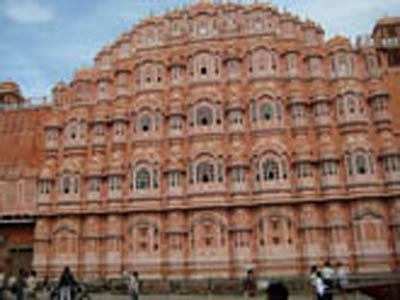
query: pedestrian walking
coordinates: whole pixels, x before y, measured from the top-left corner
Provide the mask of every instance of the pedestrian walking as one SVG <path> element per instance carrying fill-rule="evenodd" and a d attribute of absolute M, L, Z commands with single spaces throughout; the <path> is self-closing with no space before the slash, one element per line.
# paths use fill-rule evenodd
<path fill-rule="evenodd" d="M 14 294 L 15 294 L 16 298 L 16 300 L 25 300 L 27 284 L 26 279 L 26 273 L 24 269 L 20 269 L 17 277 L 15 281 L 11 287 Z"/>
<path fill-rule="evenodd" d="M 4 270 L 2 266 L 0 266 L 0 300 L 3 300 L 4 296 L 4 292 L 6 285 L 6 278 Z"/>
<path fill-rule="evenodd" d="M 32 270 L 29 275 L 27 279 L 27 299 L 30 300 L 35 300 L 36 298 L 37 280 L 36 276 L 36 272 L 33 270 Z"/>
<path fill-rule="evenodd" d="M 256 282 L 253 270 L 249 269 L 247 272 L 247 274 L 244 283 L 244 287 L 245 299 L 247 299 L 250 297 L 255 297 L 257 288 Z"/>
<path fill-rule="evenodd" d="M 321 272 L 319 271 L 316 272 L 315 286 L 315 290 L 317 297 L 318 300 L 325 300 L 326 294 L 326 287 L 322 278 Z"/>
<path fill-rule="evenodd" d="M 129 284 L 129 291 L 132 300 L 139 300 L 140 288 L 139 279 L 139 275 L 137 271 L 134 271 L 130 277 Z"/>
<path fill-rule="evenodd" d="M 340 261 L 338 262 L 336 266 L 336 275 L 337 285 L 339 292 L 341 295 L 343 300 L 347 300 L 347 295 L 345 289 L 349 282 L 348 279 L 348 275 L 347 271 Z"/>
<path fill-rule="evenodd" d="M 60 300 L 73 300 L 73 290 L 76 286 L 77 288 L 77 283 L 74 278 L 70 269 L 68 266 L 66 266 L 60 278 L 58 283 L 59 297 Z"/>
<path fill-rule="evenodd" d="M 315 264 L 311 268 L 309 278 L 309 280 L 311 288 L 311 294 L 312 292 L 311 299 L 313 300 L 317 300 L 316 286 L 317 272 L 318 270 Z"/>
<path fill-rule="evenodd" d="M 330 262 L 328 261 L 327 261 L 321 271 L 322 278 L 324 283 L 326 287 L 325 294 L 325 299 L 327 300 L 331 300 L 333 299 L 333 295 L 334 281 L 335 272 L 331 266 Z"/>

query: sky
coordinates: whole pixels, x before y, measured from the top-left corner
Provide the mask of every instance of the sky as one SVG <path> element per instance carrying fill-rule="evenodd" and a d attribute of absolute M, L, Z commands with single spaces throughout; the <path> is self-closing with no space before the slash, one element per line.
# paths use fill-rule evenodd
<path fill-rule="evenodd" d="M 122 32 L 130 30 L 132 26 L 153 13 L 158 15 L 176 7 L 195 3 L 199 0 L 41 0 L 0 0 L 0 82 L 9 79 L 15 80 L 20 84 L 22 92 L 25 97 L 40 97 L 50 95 L 52 87 L 60 80 L 70 82 L 75 70 L 83 66 L 91 67 L 95 56 L 104 45 L 112 43 Z M 344 35 L 354 39 L 357 34 L 371 33 L 375 20 L 385 15 L 394 16 L 400 16 L 400 0 L 270 0 L 268 2 L 278 7 L 281 11 L 286 10 L 298 15 L 302 18 L 309 18 L 323 26 L 327 39 L 338 34 Z M 251 3 L 255 0 L 230 0 L 234 2 Z M 216 0 L 225 2 L 229 0 Z M 261 0 L 257 2 L 266 2 Z"/>

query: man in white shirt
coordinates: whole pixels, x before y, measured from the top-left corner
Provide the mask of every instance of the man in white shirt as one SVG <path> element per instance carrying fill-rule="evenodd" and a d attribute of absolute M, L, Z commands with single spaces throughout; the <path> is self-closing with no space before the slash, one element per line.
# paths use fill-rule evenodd
<path fill-rule="evenodd" d="M 323 281 L 322 277 L 321 272 L 317 271 L 316 273 L 315 286 L 315 290 L 317 297 L 318 300 L 323 300 L 325 295 L 326 289 L 326 287 Z"/>
<path fill-rule="evenodd" d="M 130 276 L 129 289 L 132 299 L 133 300 L 139 300 L 139 277 L 138 272 L 134 271 L 136 272 L 131 273 L 134 275 Z"/>
<path fill-rule="evenodd" d="M 328 300 L 332 300 L 333 295 L 331 294 L 333 293 L 334 277 L 335 273 L 333 269 L 332 269 L 329 261 L 327 261 L 321 271 L 322 278 L 324 283 L 326 287 L 325 294 L 325 299 Z"/>

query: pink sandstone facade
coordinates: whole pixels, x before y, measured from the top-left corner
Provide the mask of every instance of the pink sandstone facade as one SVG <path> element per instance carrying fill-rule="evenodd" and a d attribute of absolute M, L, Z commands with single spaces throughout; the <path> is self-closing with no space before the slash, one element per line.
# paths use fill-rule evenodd
<path fill-rule="evenodd" d="M 2 104 L 5 111 L 0 116 L 2 151 L 0 193 L 1 217 L 5 220 L 32 219 L 33 268 L 42 276 L 58 274 L 66 264 L 81 278 L 116 277 L 124 270 L 138 270 L 143 278 L 170 278 L 183 279 L 217 277 L 224 278 L 242 277 L 247 268 L 253 268 L 259 276 L 304 274 L 312 264 L 328 261 L 344 263 L 353 272 L 388 272 L 400 269 L 400 132 L 394 116 L 400 109 L 398 94 L 392 94 L 390 89 L 391 70 L 398 68 L 387 63 L 387 54 L 375 45 L 365 44 L 355 48 L 346 37 L 335 37 L 325 42 L 323 29 L 310 20 L 302 21 L 297 17 L 266 4 L 212 4 L 202 1 L 192 6 L 146 19 L 98 53 L 93 67 L 78 70 L 70 84 L 58 83 L 53 90 L 53 103 L 34 109 L 15 109 L 22 100 L 16 84 L 7 81 Z"/>

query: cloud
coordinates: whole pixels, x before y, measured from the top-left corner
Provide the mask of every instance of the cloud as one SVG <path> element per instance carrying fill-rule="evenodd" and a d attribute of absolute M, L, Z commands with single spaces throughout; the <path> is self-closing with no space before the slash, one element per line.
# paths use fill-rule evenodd
<path fill-rule="evenodd" d="M 42 4 L 40 4 L 35 0 L 5 0 L 4 10 L 4 14 L 10 19 L 16 22 L 23 23 L 41 23 L 51 21 L 54 17 L 52 10 Z"/>

